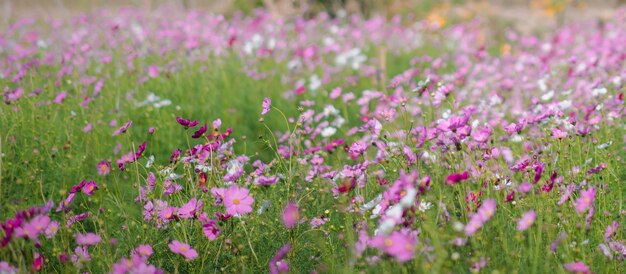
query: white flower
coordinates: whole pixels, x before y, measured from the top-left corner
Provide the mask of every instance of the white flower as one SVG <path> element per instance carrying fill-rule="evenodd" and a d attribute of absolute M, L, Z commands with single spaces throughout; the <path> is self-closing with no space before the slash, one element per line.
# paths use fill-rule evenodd
<path fill-rule="evenodd" d="M 596 88 L 592 90 L 592 96 L 596 97 L 600 95 L 606 94 L 607 93 L 607 89 L 603 87 L 599 87 L 601 88 Z"/>
<path fill-rule="evenodd" d="M 153 164 L 155 160 L 155 159 L 154 155 L 150 155 L 147 163 L 146 164 L 146 168 L 150 168 Z"/>
<path fill-rule="evenodd" d="M 336 133 L 336 129 L 333 127 L 326 127 L 321 131 L 321 135 L 324 137 L 329 137 L 335 134 Z"/>
<path fill-rule="evenodd" d="M 544 101 L 548 101 L 552 99 L 554 95 L 554 91 L 552 90 L 547 93 L 541 96 L 541 100 Z"/>
<path fill-rule="evenodd" d="M 432 207 L 432 203 L 428 202 L 421 201 L 418 209 L 420 210 L 418 211 L 424 212 Z"/>

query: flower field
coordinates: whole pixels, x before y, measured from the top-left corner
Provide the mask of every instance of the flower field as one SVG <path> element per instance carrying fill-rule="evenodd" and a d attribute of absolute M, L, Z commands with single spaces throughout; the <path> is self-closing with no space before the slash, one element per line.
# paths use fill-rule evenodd
<path fill-rule="evenodd" d="M 122 8 L 118 10 L 99 10 L 67 18 L 23 17 L 0 31 L 0 273 L 469 273 L 626 273 L 626 126 L 624 100 L 626 77 L 626 8 L 616 9 L 608 20 L 580 20 L 534 34 L 496 28 L 478 20 L 445 23 L 430 19 L 325 14 L 280 18 L 262 10 L 225 16 L 196 10 Z"/>

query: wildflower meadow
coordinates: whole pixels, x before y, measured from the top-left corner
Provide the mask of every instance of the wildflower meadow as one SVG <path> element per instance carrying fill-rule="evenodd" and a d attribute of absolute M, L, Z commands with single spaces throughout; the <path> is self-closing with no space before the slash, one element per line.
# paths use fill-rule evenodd
<path fill-rule="evenodd" d="M 573 20 L 530 33 L 476 19 L 446 21 L 436 16 L 384 15 L 321 11 L 280 17 L 264 8 L 221 14 L 199 9 L 164 8 L 145 9 L 135 7 L 91 10 L 67 16 L 44 14 L 17 17 L 5 23 L 0 34 L 0 273 L 559 273 L 626 273 L 626 125 L 624 103 L 626 76 L 626 8 L 615 8 L 607 18 Z"/>

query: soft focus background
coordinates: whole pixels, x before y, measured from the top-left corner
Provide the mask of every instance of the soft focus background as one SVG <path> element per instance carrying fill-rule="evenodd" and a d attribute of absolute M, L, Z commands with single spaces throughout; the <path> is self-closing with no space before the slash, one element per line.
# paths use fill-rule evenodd
<path fill-rule="evenodd" d="M 479 0 L 472 1 L 452 0 L 320 0 L 175 0 L 171 1 L 161 0 L 4 0 L 1 17 L 4 24 L 15 18 L 24 16 L 61 17 L 104 8 L 113 9 L 130 6 L 153 10 L 166 5 L 168 8 L 202 10 L 228 15 L 237 12 L 249 13 L 258 8 L 269 10 L 277 17 L 290 17 L 298 15 L 311 15 L 323 11 L 333 15 L 345 12 L 351 14 L 358 13 L 366 16 L 383 15 L 390 17 L 397 15 L 420 17 L 425 17 L 442 24 L 478 18 L 496 21 L 499 26 L 513 27 L 524 32 L 531 32 L 562 24 L 573 20 L 586 19 L 607 18 L 615 8 L 626 3 L 624 0 Z"/>

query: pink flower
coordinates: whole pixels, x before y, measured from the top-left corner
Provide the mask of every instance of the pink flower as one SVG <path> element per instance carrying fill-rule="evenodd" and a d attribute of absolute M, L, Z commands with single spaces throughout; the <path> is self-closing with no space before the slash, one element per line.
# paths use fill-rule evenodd
<path fill-rule="evenodd" d="M 462 173 L 455 173 L 448 175 L 445 181 L 445 184 L 448 185 L 453 185 L 458 183 L 461 181 L 468 179 L 469 175 L 467 171 L 466 171 Z"/>
<path fill-rule="evenodd" d="M 125 132 L 129 129 L 132 124 L 132 121 L 129 121 L 121 127 L 114 131 L 112 135 L 115 136 Z"/>
<path fill-rule="evenodd" d="M 496 201 L 492 199 L 488 199 L 490 200 L 485 200 L 481 206 L 476 213 L 472 214 L 468 223 L 465 227 L 464 231 L 465 231 L 466 235 L 470 236 L 474 234 L 494 215 L 496 208 Z"/>
<path fill-rule="evenodd" d="M 489 139 L 492 133 L 492 131 L 491 127 L 487 126 L 482 128 L 481 128 L 473 132 L 472 136 L 475 141 L 479 143 L 486 143 Z"/>
<path fill-rule="evenodd" d="M 265 115 L 266 114 L 270 111 L 271 105 L 271 99 L 267 98 L 264 98 L 262 105 L 263 111 L 262 109 L 261 115 Z"/>
<path fill-rule="evenodd" d="M 576 201 L 576 210 L 581 213 L 587 210 L 588 207 L 592 205 L 595 199 L 596 194 L 596 190 L 592 187 L 588 189 L 581 191 L 581 195 Z"/>
<path fill-rule="evenodd" d="M 179 218 L 186 219 L 194 218 L 196 213 L 200 213 L 202 205 L 202 201 L 197 201 L 197 199 L 196 198 L 192 198 L 189 202 L 178 209 L 178 214 L 177 214 Z"/>
<path fill-rule="evenodd" d="M 209 219 L 207 223 L 203 225 L 203 232 L 206 237 L 211 241 L 215 240 L 219 235 L 221 231 L 217 225 L 216 221 Z"/>
<path fill-rule="evenodd" d="M 244 215 L 252 211 L 251 205 L 253 204 L 254 200 L 249 194 L 249 190 L 245 188 L 240 188 L 235 185 L 233 185 L 224 191 L 224 204 L 226 208 L 227 213 L 233 215 Z"/>
<path fill-rule="evenodd" d="M 554 128 L 552 131 L 552 137 L 558 139 L 563 139 L 567 137 L 567 132 L 559 130 L 558 128 Z"/>
<path fill-rule="evenodd" d="M 110 170 L 111 170 L 110 163 L 107 161 L 102 161 L 97 164 L 98 172 L 98 174 L 102 176 L 109 174 Z"/>
<path fill-rule="evenodd" d="M 81 234 L 79 233 L 75 235 L 76 243 L 79 245 L 83 245 L 87 246 L 90 245 L 94 245 L 100 242 L 101 238 L 99 235 L 92 233 Z"/>
<path fill-rule="evenodd" d="M 187 119 L 181 118 L 183 117 L 176 117 L 176 121 L 181 125 L 185 127 L 185 129 L 192 127 L 195 127 L 199 123 L 197 120 L 191 121 Z"/>
<path fill-rule="evenodd" d="M 154 65 L 150 65 L 148 68 L 148 76 L 152 78 L 157 78 L 159 75 L 159 70 L 158 66 Z"/>
<path fill-rule="evenodd" d="M 53 221 L 49 223 L 45 231 L 46 238 L 50 239 L 51 238 L 56 235 L 59 229 L 59 224 L 57 221 Z"/>
<path fill-rule="evenodd" d="M 532 184 L 529 183 L 529 182 L 525 182 L 518 187 L 518 188 L 520 192 L 525 193 L 529 193 L 532 189 Z"/>
<path fill-rule="evenodd" d="M 293 228 L 297 223 L 299 219 L 299 211 L 298 207 L 295 203 L 291 202 L 289 202 L 287 206 L 284 208 L 282 216 L 283 221 L 284 225 L 288 228 Z"/>
<path fill-rule="evenodd" d="M 410 260 L 413 258 L 416 247 L 417 241 L 416 237 L 411 233 L 395 231 L 388 236 L 382 235 L 377 236 L 373 238 L 370 244 L 374 247 L 396 258 L 400 262 L 405 262 Z"/>
<path fill-rule="evenodd" d="M 148 257 L 152 255 L 153 254 L 153 250 L 151 246 L 146 244 L 144 245 L 140 245 L 134 250 L 136 254 L 137 254 L 142 257 Z"/>
<path fill-rule="evenodd" d="M 290 244 L 286 244 L 278 250 L 275 256 L 270 260 L 269 265 L 269 273 L 272 274 L 287 273 L 289 272 L 288 263 L 283 259 L 291 249 L 291 245 Z"/>
<path fill-rule="evenodd" d="M 91 196 L 98 188 L 97 184 L 93 181 L 89 181 L 81 189 L 83 193 L 89 196 Z"/>
<path fill-rule="evenodd" d="M 530 210 L 522 215 L 522 216 L 518 223 L 517 229 L 520 231 L 524 231 L 528 229 L 534 222 L 536 219 L 536 214 L 534 210 Z"/>
<path fill-rule="evenodd" d="M 578 261 L 579 262 L 572 262 L 564 264 L 564 267 L 566 271 L 574 273 L 590 273 L 590 271 L 589 267 L 582 262 Z"/>
<path fill-rule="evenodd" d="M 193 249 L 190 245 L 186 243 L 182 243 L 176 240 L 174 240 L 169 244 L 168 245 L 169 247 L 172 252 L 178 254 L 182 255 L 189 261 L 196 259 L 198 255 L 197 251 Z"/>

